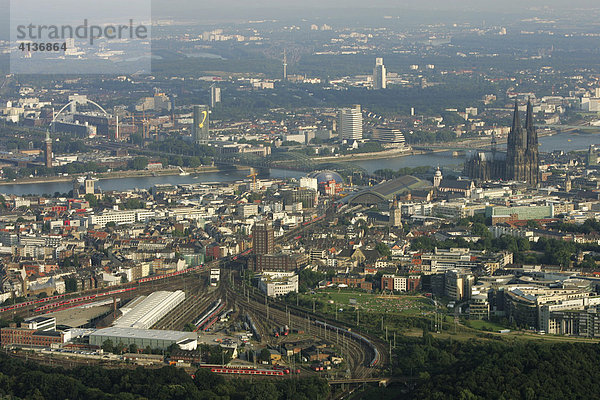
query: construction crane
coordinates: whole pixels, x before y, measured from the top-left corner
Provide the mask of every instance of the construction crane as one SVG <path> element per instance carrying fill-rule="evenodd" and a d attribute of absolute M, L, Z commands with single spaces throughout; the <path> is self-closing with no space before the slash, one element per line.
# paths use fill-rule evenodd
<path fill-rule="evenodd" d="M 256 177 L 258 174 L 254 168 L 253 167 L 250 171 L 252 172 L 246 177 L 251 178 L 252 178 L 252 182 L 253 184 L 252 188 L 255 189 L 256 187 Z"/>

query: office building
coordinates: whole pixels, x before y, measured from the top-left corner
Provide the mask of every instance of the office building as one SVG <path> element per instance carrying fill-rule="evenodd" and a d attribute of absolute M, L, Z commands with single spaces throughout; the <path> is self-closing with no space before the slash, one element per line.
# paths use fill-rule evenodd
<path fill-rule="evenodd" d="M 221 89 L 218 87 L 214 85 L 210 87 L 211 103 L 210 105 L 212 109 L 213 108 L 217 105 L 216 104 L 221 102 Z"/>
<path fill-rule="evenodd" d="M 386 144 L 393 144 L 399 147 L 405 147 L 405 137 L 399 129 L 392 128 L 384 126 L 379 126 L 373 129 L 373 139 L 379 142 Z"/>
<path fill-rule="evenodd" d="M 421 279 L 420 275 L 398 276 L 391 274 L 384 274 L 381 278 L 381 291 L 387 291 L 400 292 L 415 291 L 419 289 L 421 283 Z"/>
<path fill-rule="evenodd" d="M 56 331 L 56 317 L 36 316 L 37 317 L 32 317 L 25 319 L 21 326 L 28 329 L 40 331 Z"/>
<path fill-rule="evenodd" d="M 65 337 L 64 333 L 56 331 L 48 331 L 29 329 L 23 327 L 19 328 L 6 327 L 0 330 L 0 342 L 2 347 L 18 345 L 28 347 L 50 347 L 53 345 L 58 345 L 65 342 Z"/>
<path fill-rule="evenodd" d="M 193 124 L 192 133 L 193 139 L 196 144 L 204 144 L 208 143 L 209 135 L 209 110 L 208 106 L 204 105 L 195 105 L 193 108 Z"/>
<path fill-rule="evenodd" d="M 362 114 L 360 105 L 356 105 L 351 108 L 344 108 L 339 111 L 338 118 L 338 133 L 340 140 L 359 140 L 363 137 Z"/>
<path fill-rule="evenodd" d="M 275 297 L 285 295 L 291 292 L 298 292 L 298 275 L 294 272 L 264 272 L 261 277 L 258 285 L 260 290 L 262 291 L 270 297 Z"/>
<path fill-rule="evenodd" d="M 274 251 L 274 231 L 273 226 L 271 221 L 266 221 L 262 222 L 259 222 L 254 225 L 253 232 L 253 250 L 255 255 L 261 255 L 272 254 Z"/>
<path fill-rule="evenodd" d="M 474 278 L 471 273 L 461 270 L 450 270 L 445 272 L 444 292 L 445 296 L 457 301 L 461 301 L 466 299 L 470 299 L 471 295 L 471 289 L 474 283 Z"/>
<path fill-rule="evenodd" d="M 373 89 L 377 90 L 386 88 L 386 69 L 383 63 L 383 58 L 376 58 L 376 64 L 373 71 Z"/>
<path fill-rule="evenodd" d="M 477 294 L 473 295 L 469 301 L 469 310 L 468 315 L 470 320 L 485 320 L 489 319 L 490 311 L 490 307 L 487 294 Z"/>

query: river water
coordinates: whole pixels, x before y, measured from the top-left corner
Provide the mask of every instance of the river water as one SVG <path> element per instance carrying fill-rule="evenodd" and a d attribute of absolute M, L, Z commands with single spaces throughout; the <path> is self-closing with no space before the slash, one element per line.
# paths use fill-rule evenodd
<path fill-rule="evenodd" d="M 146 189 L 158 184 L 183 184 L 221 182 L 230 182 L 245 179 L 247 175 L 247 171 L 229 171 L 223 172 L 204 173 L 197 176 L 168 176 L 124 178 L 100 180 L 96 185 L 105 191 L 123 191 L 137 188 Z M 353 163 L 370 172 L 380 169 L 387 168 L 397 170 L 404 167 L 435 166 L 460 169 L 464 161 L 464 157 L 453 157 L 451 151 L 444 152 L 369 160 L 361 160 Z M 591 144 L 600 145 L 600 134 L 563 133 L 552 136 L 546 136 L 539 139 L 541 152 L 550 152 L 556 150 L 572 151 L 577 150 L 587 150 Z M 32 194 L 54 194 L 55 192 L 66 193 L 72 189 L 72 182 L 50 182 L 46 183 L 0 185 L 0 193 L 21 195 Z M 278 178 L 304 177 L 305 173 L 287 170 L 273 169 L 270 176 Z"/>

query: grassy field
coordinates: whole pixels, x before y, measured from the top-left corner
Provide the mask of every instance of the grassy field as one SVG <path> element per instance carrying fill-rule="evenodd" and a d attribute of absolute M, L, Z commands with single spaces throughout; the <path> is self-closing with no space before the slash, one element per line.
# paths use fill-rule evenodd
<path fill-rule="evenodd" d="M 326 291 L 319 291 L 314 294 L 302 295 L 305 300 L 313 301 L 311 300 L 319 301 L 325 304 L 324 311 L 328 313 L 335 313 L 336 308 L 346 311 L 358 307 L 361 312 L 386 313 L 410 316 L 428 315 L 435 309 L 430 299 L 423 296 L 407 295 L 382 296 L 378 294 L 372 294 L 356 291 L 348 291 L 328 290 Z"/>
<path fill-rule="evenodd" d="M 485 331 L 497 332 L 504 329 L 508 329 L 507 328 L 499 324 L 493 322 L 481 320 L 468 320 L 465 324 L 469 327 L 473 328 L 474 329 Z"/>

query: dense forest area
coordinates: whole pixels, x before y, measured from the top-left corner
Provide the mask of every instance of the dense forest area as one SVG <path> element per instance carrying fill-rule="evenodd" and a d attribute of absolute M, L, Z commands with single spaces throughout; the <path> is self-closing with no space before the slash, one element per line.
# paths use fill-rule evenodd
<path fill-rule="evenodd" d="M 600 369 L 596 368 L 600 360 L 600 348 L 599 344 L 517 340 L 510 343 L 499 340 L 462 341 L 453 339 L 437 340 L 426 334 L 423 338 L 407 338 L 396 347 L 394 376 L 415 377 L 417 383 L 405 384 L 395 384 L 387 388 L 370 388 L 357 395 L 356 399 L 369 399 L 376 398 L 381 400 L 396 399 L 442 400 L 474 400 L 495 399 L 499 400 L 518 399 L 530 400 L 539 399 L 577 399 L 596 398 L 600 390 Z"/>
<path fill-rule="evenodd" d="M 260 400 L 295 399 L 304 400 L 325 399 L 329 394 L 329 387 L 326 381 L 318 378 L 270 380 L 228 379 L 204 369 L 198 370 L 193 379 L 183 369 L 172 367 L 165 367 L 158 369 L 151 369 L 139 367 L 135 369 L 109 369 L 98 367 L 82 367 L 70 369 L 43 366 L 33 363 L 26 363 L 0 354 L 0 398 L 48 400 L 81 399 L 91 400 L 102 399 L 121 399 L 125 400 L 144 399 L 163 400 L 172 399 L 190 400 L 213 399 L 253 399 Z"/>
<path fill-rule="evenodd" d="M 528 399 L 566 399 L 589 398 L 591 394 L 600 392 L 600 369 L 596 368 L 600 360 L 600 348 L 598 344 L 571 343 L 554 343 L 530 341 L 519 341 L 512 343 L 506 343 L 494 341 L 484 342 L 434 341 L 427 334 L 421 343 L 406 343 L 397 350 L 399 370 L 395 372 L 402 374 L 418 374 L 421 379 L 415 392 L 409 398 L 422 399 Z"/>

